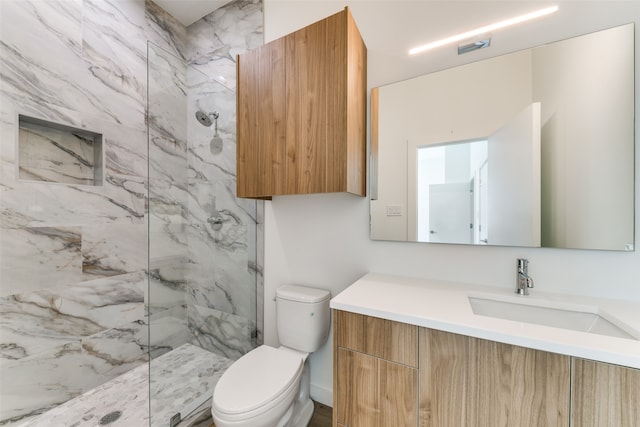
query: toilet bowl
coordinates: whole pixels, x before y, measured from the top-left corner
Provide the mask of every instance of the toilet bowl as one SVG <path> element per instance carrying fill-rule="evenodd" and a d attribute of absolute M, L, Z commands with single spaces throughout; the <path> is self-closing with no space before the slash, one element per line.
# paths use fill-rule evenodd
<path fill-rule="evenodd" d="M 278 334 L 282 345 L 278 348 L 266 345 L 259 346 L 243 356 L 231 365 L 216 384 L 213 394 L 211 411 L 216 427 L 301 427 L 307 425 L 313 413 L 313 403 L 309 396 L 309 368 L 307 356 L 321 346 L 327 339 L 330 321 L 329 292 L 312 288 L 288 285 L 278 289 L 276 293 L 276 313 Z"/>
<path fill-rule="evenodd" d="M 303 370 L 304 360 L 302 354 L 297 354 L 282 348 L 278 349 L 270 346 L 263 345 L 246 354 L 233 364 L 224 374 L 219 381 L 214 391 L 212 405 L 212 412 L 217 427 L 233 426 L 238 427 L 270 427 L 276 425 L 277 421 L 283 417 L 292 404 L 298 392 L 300 378 Z"/>

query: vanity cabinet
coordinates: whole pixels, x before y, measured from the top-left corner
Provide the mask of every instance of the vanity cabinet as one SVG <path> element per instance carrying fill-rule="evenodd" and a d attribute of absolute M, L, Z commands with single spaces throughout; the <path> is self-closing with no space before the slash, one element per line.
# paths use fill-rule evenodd
<path fill-rule="evenodd" d="M 429 427 L 490 426 L 603 426 L 636 427 L 640 425 L 640 370 L 628 368 L 416 326 L 338 310 L 334 310 L 334 426 L 410 426 Z"/>
<path fill-rule="evenodd" d="M 582 359 L 573 358 L 573 369 L 571 402 L 572 426 L 588 427 L 611 426 L 635 427 L 640 426 L 640 370 Z"/>
<path fill-rule="evenodd" d="M 569 407 L 570 357 L 426 328 L 420 328 L 420 427 L 471 426 L 569 426 Z"/>
<path fill-rule="evenodd" d="M 334 384 L 336 389 L 333 413 L 335 426 L 352 427 L 417 426 L 418 360 L 418 328 L 415 326 L 342 311 L 334 311 L 334 338 L 336 351 L 334 353 Z"/>
<path fill-rule="evenodd" d="M 345 7 L 343 11 L 260 47 L 239 55 L 237 59 L 237 197 L 270 198 L 275 195 L 346 192 L 364 196 L 366 189 L 366 48 L 349 10 Z"/>

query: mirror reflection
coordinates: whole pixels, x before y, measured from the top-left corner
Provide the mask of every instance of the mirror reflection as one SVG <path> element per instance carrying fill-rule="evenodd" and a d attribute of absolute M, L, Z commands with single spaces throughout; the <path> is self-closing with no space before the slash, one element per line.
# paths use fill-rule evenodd
<path fill-rule="evenodd" d="M 470 64 L 373 89 L 372 94 L 372 168 L 371 239 L 466 244 L 593 249 L 628 251 L 634 249 L 634 68 L 633 24 L 618 27 Z"/>

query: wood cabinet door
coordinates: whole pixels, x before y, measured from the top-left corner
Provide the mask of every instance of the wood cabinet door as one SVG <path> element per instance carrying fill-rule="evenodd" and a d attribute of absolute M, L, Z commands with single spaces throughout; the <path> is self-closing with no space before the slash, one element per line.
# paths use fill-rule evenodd
<path fill-rule="evenodd" d="M 380 411 L 378 418 L 380 427 L 417 427 L 418 381 L 418 373 L 417 369 L 400 364 L 379 359 L 379 403 Z"/>
<path fill-rule="evenodd" d="M 413 427 L 417 426 L 418 382 L 417 357 L 417 327 L 410 325 L 344 311 L 334 311 L 335 326 L 334 383 L 335 390 L 334 417 L 335 425 L 350 427 L 360 426 L 373 427 Z"/>
<path fill-rule="evenodd" d="M 285 193 L 286 187 L 285 117 L 286 113 L 285 96 L 285 44 L 283 39 L 278 39 L 261 47 L 239 55 L 237 63 L 237 163 L 237 197 L 263 197 Z"/>
<path fill-rule="evenodd" d="M 286 128 L 287 194 L 301 194 L 345 191 L 346 175 L 346 90 L 347 30 L 346 11 L 331 16 L 286 36 L 286 91 L 287 113 Z"/>
<path fill-rule="evenodd" d="M 596 427 L 605 426 L 628 427 L 640 427 L 640 370 L 587 360 L 574 358 L 573 363 L 572 388 L 571 398 L 572 406 L 571 426 L 580 427 Z"/>
<path fill-rule="evenodd" d="M 387 361 L 362 353 L 338 347 L 336 380 L 337 400 L 334 410 L 337 414 L 336 420 L 338 424 L 347 427 L 415 427 L 417 423 L 417 398 L 418 376 L 417 369 L 396 363 Z"/>
<path fill-rule="evenodd" d="M 337 423 L 347 427 L 374 427 L 378 425 L 377 420 L 379 408 L 378 359 L 374 357 L 361 353 L 341 348 L 337 348 L 337 372 L 336 377 L 337 401 L 334 409 L 337 413 Z"/>
<path fill-rule="evenodd" d="M 238 197 L 269 198 L 273 195 L 348 192 L 362 196 L 366 194 L 366 48 L 349 10 L 340 12 L 251 51 L 239 55 L 237 63 L 237 191 Z"/>
<path fill-rule="evenodd" d="M 569 426 L 570 357 L 439 331 L 420 328 L 420 426 L 447 427 L 472 426 Z"/>

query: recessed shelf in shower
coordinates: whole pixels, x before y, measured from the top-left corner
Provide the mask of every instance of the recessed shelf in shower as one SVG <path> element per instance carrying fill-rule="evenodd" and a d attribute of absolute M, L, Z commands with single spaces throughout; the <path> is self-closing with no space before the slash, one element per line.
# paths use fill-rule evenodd
<path fill-rule="evenodd" d="M 103 135 L 98 133 L 23 115 L 19 115 L 18 156 L 18 178 L 23 180 L 70 184 L 100 186 L 103 182 Z"/>

